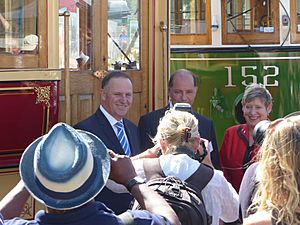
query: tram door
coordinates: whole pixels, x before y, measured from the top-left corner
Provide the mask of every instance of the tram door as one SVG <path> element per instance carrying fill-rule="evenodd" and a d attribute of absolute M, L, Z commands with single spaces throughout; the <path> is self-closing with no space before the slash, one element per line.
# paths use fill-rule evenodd
<path fill-rule="evenodd" d="M 132 106 L 127 116 L 128 118 L 137 123 L 140 115 L 146 113 L 148 108 L 148 76 L 149 72 L 148 61 L 148 9 L 149 0 L 86 0 L 72 1 L 60 0 L 60 15 L 67 10 L 70 12 L 69 23 L 69 29 L 65 25 L 65 19 L 61 15 L 59 24 L 60 36 L 60 62 L 62 69 L 66 66 L 64 61 L 66 52 L 64 50 L 64 33 L 67 28 L 69 32 L 69 48 L 70 88 L 70 98 L 69 109 L 66 94 L 66 85 L 63 77 L 60 87 L 60 107 L 59 120 L 71 123 L 72 125 L 89 116 L 96 111 L 100 103 L 100 92 L 101 80 L 109 71 L 116 70 L 126 71 L 131 77 L 133 81 L 134 98 Z"/>

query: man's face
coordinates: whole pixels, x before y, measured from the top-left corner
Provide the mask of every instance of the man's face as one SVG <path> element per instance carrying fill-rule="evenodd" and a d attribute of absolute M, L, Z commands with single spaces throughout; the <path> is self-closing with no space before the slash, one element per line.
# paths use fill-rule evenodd
<path fill-rule="evenodd" d="M 173 81 L 173 85 L 174 86 L 169 89 L 169 97 L 173 104 L 178 103 L 188 103 L 192 105 L 197 92 L 197 87 L 194 86 L 193 78 L 191 75 L 187 74 L 176 74 Z"/>
<path fill-rule="evenodd" d="M 121 120 L 127 113 L 129 109 L 132 104 L 133 98 L 133 93 L 132 84 L 130 80 L 126 78 L 121 77 L 119 78 L 112 78 L 106 86 L 102 91 L 102 95 L 101 96 L 102 101 L 101 103 L 102 105 L 108 113 L 112 115 L 116 120 Z"/>

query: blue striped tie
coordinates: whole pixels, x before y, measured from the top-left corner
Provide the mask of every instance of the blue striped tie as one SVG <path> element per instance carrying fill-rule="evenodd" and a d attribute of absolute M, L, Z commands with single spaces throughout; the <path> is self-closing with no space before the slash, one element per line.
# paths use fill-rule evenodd
<path fill-rule="evenodd" d="M 117 128 L 117 136 L 120 143 L 126 155 L 129 156 L 131 155 L 130 147 L 127 139 L 125 135 L 125 133 L 124 126 L 122 121 L 118 121 L 115 125 Z"/>

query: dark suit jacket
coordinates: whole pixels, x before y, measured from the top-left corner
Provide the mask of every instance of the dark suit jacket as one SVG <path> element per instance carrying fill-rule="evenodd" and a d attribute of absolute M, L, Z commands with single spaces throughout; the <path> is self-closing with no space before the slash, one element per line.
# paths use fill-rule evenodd
<path fill-rule="evenodd" d="M 155 136 L 157 132 L 157 128 L 159 124 L 160 118 L 162 118 L 167 110 L 169 109 L 169 106 L 162 108 L 144 115 L 140 117 L 138 126 L 139 132 L 141 139 L 141 150 L 143 151 L 154 146 L 151 139 Z M 202 137 L 212 142 L 213 147 L 213 151 L 211 153 L 211 159 L 213 164 L 216 169 L 220 169 L 220 166 L 218 148 L 216 138 L 213 121 L 193 111 L 193 115 L 198 119 L 199 123 L 199 132 Z"/>
<path fill-rule="evenodd" d="M 94 134 L 100 138 L 108 148 L 119 154 L 125 154 L 122 148 L 114 131 L 109 122 L 99 108 L 93 115 L 75 125 L 74 128 L 83 130 L 88 131 Z M 105 187 L 95 199 L 102 202 L 111 209 L 117 214 L 119 214 L 127 210 L 132 199 L 134 198 L 129 194 L 118 194 L 111 191 Z M 132 155 L 140 154 L 140 145 L 138 131 L 136 126 L 129 120 L 124 118 L 123 120 L 126 134 L 129 142 Z"/>

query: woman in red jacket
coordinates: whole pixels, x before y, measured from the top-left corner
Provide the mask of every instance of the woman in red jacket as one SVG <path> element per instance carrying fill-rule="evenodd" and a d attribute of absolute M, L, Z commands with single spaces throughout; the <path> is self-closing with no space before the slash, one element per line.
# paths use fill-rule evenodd
<path fill-rule="evenodd" d="M 247 123 L 233 126 L 226 130 L 224 136 L 220 151 L 220 157 L 221 167 L 227 180 L 231 183 L 238 193 L 244 172 L 250 164 L 250 163 L 257 153 L 258 147 L 254 145 L 253 134 L 253 129 L 257 123 L 263 120 L 267 120 L 272 108 L 272 96 L 266 88 L 260 84 L 250 84 L 245 90 L 242 100 L 242 105 L 243 115 Z"/>

